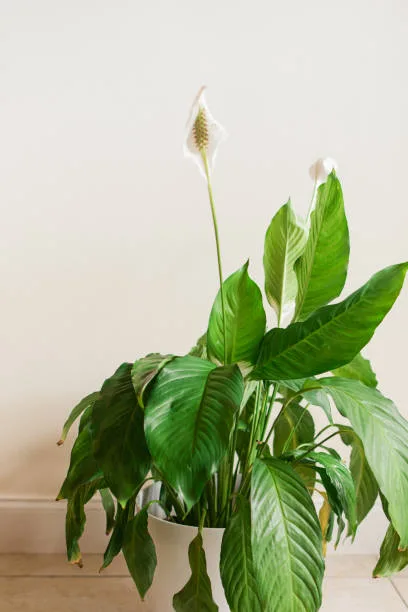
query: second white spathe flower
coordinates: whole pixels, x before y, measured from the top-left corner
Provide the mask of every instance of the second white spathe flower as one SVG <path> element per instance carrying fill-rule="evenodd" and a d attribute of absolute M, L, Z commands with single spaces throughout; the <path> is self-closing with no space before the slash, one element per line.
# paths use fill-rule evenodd
<path fill-rule="evenodd" d="M 205 88 L 203 85 L 200 89 L 194 101 L 186 128 L 186 137 L 184 145 L 184 152 L 187 157 L 191 157 L 197 164 L 204 177 L 207 178 L 207 167 L 209 175 L 212 172 L 219 144 L 227 137 L 226 131 L 222 125 L 214 119 L 209 109 L 205 99 Z"/>
<path fill-rule="evenodd" d="M 316 184 L 318 186 L 326 181 L 328 177 L 333 170 L 337 172 L 338 167 L 337 162 L 333 159 L 329 157 L 325 158 L 320 158 L 310 167 L 309 172 L 312 179 Z"/>

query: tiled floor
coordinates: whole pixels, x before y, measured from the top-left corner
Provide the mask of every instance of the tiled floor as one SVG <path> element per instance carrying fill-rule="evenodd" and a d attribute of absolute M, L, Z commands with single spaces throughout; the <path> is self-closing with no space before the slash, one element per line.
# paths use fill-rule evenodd
<path fill-rule="evenodd" d="M 77 612 L 81 610 L 88 612 L 135 612 L 140 609 L 136 592 L 130 579 L 126 577 L 126 569 L 123 559 L 119 559 L 101 576 L 97 575 L 101 557 L 91 555 L 86 557 L 86 563 L 82 571 L 65 563 L 64 557 L 56 555 L 29 556 L 17 555 L 0 556 L 0 612 L 43 612 L 48 609 L 57 612 Z M 370 576 L 375 563 L 375 558 L 370 556 L 346 555 L 328 557 L 322 612 L 403 612 L 408 610 L 408 572 L 392 580 L 373 580 Z"/>

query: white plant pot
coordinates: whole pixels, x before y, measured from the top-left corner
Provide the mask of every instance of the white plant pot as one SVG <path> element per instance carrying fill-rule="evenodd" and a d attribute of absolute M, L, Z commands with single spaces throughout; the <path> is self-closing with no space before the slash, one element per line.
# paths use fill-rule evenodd
<path fill-rule="evenodd" d="M 188 546 L 197 534 L 197 527 L 186 526 L 168 522 L 150 513 L 149 518 L 149 531 L 156 547 L 157 565 L 153 583 L 146 596 L 144 603 L 140 602 L 137 609 L 144 612 L 174 612 L 172 604 L 173 596 L 184 587 L 191 575 L 188 557 Z M 224 529 L 218 528 L 204 528 L 202 533 L 207 565 L 207 570 L 211 581 L 213 598 L 219 608 L 219 612 L 229 612 L 230 609 L 226 601 L 221 581 L 219 567 L 221 545 Z M 151 499 L 153 491 L 149 490 L 144 493 L 143 503 L 146 503 L 146 492 Z M 157 514 L 155 505 L 151 510 Z"/>

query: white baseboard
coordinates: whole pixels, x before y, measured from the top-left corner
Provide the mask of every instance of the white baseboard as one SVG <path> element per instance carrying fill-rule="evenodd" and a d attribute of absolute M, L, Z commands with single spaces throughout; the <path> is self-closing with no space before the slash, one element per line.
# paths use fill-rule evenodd
<path fill-rule="evenodd" d="M 57 502 L 47 499 L 0 499 L 0 554 L 22 553 L 26 554 L 43 553 L 65 553 L 65 515 L 66 505 L 64 501 Z M 351 544 L 349 540 L 338 548 L 338 554 L 365 554 L 377 555 L 388 524 L 379 506 L 375 506 L 369 517 L 360 526 L 355 542 Z M 85 553 L 103 553 L 109 540 L 105 533 L 105 515 L 99 499 L 94 499 L 86 506 L 87 522 L 84 535 L 81 541 L 81 550 Z M 331 554 L 335 551 L 330 547 L 327 554 Z"/>

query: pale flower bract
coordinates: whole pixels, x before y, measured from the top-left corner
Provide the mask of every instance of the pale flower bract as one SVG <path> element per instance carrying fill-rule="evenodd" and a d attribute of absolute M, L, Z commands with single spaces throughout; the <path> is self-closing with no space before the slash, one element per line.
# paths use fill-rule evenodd
<path fill-rule="evenodd" d="M 325 182 L 327 178 L 333 170 L 337 172 L 337 163 L 333 158 L 328 157 L 326 158 L 320 158 L 310 167 L 309 172 L 310 176 L 314 182 L 318 185 Z"/>
<path fill-rule="evenodd" d="M 204 177 L 207 178 L 205 163 L 205 158 L 207 161 L 209 174 L 213 168 L 218 146 L 226 137 L 226 132 L 222 125 L 215 120 L 210 111 L 206 102 L 204 93 L 206 88 L 203 85 L 200 89 L 193 103 L 186 129 L 186 137 L 184 145 L 184 153 L 186 157 L 191 157 L 197 164 Z"/>

